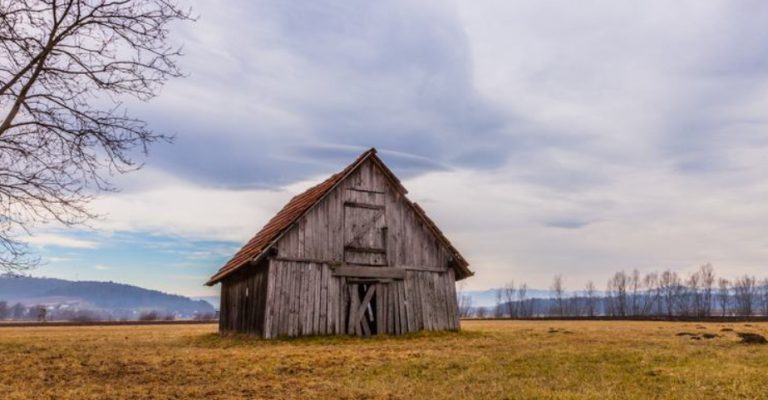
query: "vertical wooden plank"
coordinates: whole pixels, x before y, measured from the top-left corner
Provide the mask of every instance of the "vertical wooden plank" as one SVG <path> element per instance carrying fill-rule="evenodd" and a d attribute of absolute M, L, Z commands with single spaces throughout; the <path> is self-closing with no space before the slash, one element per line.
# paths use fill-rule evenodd
<path fill-rule="evenodd" d="M 276 312 L 276 317 L 275 321 L 276 327 L 276 336 L 285 336 L 287 333 L 287 317 L 286 317 L 288 309 L 287 299 L 287 287 L 290 283 L 287 278 L 288 269 L 285 262 L 279 262 L 279 268 L 276 272 L 278 276 L 279 281 L 277 293 L 279 301 L 279 308 Z"/>
<path fill-rule="evenodd" d="M 413 323 L 413 307 L 411 303 L 412 296 L 411 291 L 411 287 L 410 282 L 406 274 L 406 279 L 403 280 L 404 304 L 406 319 L 406 324 L 404 328 L 404 332 L 414 332 Z"/>
<path fill-rule="evenodd" d="M 284 332 L 282 334 L 289 337 L 291 328 L 292 300 L 292 291 L 295 290 L 291 262 L 283 262 L 281 266 L 285 269 L 284 274 L 285 283 L 283 288 L 284 298 L 284 310 L 281 316 L 284 318 L 283 325 Z"/>
<path fill-rule="evenodd" d="M 299 325 L 297 331 L 299 336 L 308 335 L 310 332 L 310 322 L 312 309 L 309 304 L 310 298 L 311 268 L 309 263 L 299 263 L 300 267 L 299 269 L 301 277 L 301 282 L 299 292 L 299 296 L 298 323 Z"/>
<path fill-rule="evenodd" d="M 278 301 L 275 316 L 275 328 L 276 336 L 283 336 L 287 335 L 287 316 L 289 312 L 287 290 L 290 284 L 288 277 L 289 268 L 287 267 L 285 262 L 280 262 L 277 264 L 278 268 L 276 274 L 278 277 L 278 282 L 276 288 L 276 297 Z"/>
<path fill-rule="evenodd" d="M 394 290 L 390 287 L 388 287 L 386 296 L 387 310 L 387 320 L 388 330 L 391 335 L 396 335 L 397 333 L 395 322 L 395 313 L 396 305 L 393 298 Z"/>
<path fill-rule="evenodd" d="M 304 286 L 304 295 L 305 299 L 304 303 L 305 307 L 304 316 L 303 321 L 304 319 L 305 328 L 303 334 L 305 335 L 309 335 L 313 334 L 312 329 L 312 325 L 314 318 L 314 306 L 312 303 L 314 299 L 313 284 L 313 280 L 314 276 L 313 271 L 313 266 L 311 263 L 307 263 L 304 269 L 304 277 L 307 282 Z"/>
<path fill-rule="evenodd" d="M 305 318 L 304 313 L 305 309 L 304 304 L 307 300 L 307 289 L 306 291 L 307 280 L 305 279 L 307 270 L 305 263 L 295 263 L 294 267 L 298 276 L 296 280 L 296 290 L 293 295 L 296 296 L 296 321 L 295 336 L 299 336 L 303 335 L 302 329 L 304 329 L 304 323 L 303 319 Z"/>
<path fill-rule="evenodd" d="M 274 299 L 273 308 L 274 306 L 273 318 L 272 325 L 273 325 L 271 334 L 273 338 L 275 338 L 283 335 L 283 315 L 285 308 L 284 290 L 283 288 L 285 284 L 284 273 L 285 272 L 284 263 L 272 260 L 271 262 L 274 267 L 275 280 Z"/>
<path fill-rule="evenodd" d="M 347 324 L 347 333 L 355 335 L 358 328 L 358 321 L 354 321 L 354 313 L 358 306 L 357 284 L 348 284 L 349 292 L 349 310 L 348 314 L 349 316 Z"/>
<path fill-rule="evenodd" d="M 388 298 L 389 284 L 382 284 L 380 287 L 379 298 L 378 296 L 377 301 L 381 303 L 381 318 L 380 323 L 381 327 L 380 331 L 385 334 L 390 334 L 390 326 L 388 322 L 389 305 Z"/>
<path fill-rule="evenodd" d="M 392 309 L 392 325 L 391 330 L 394 335 L 398 335 L 402 334 L 401 326 L 399 325 L 400 315 L 400 311 L 397 287 L 398 282 L 394 280 L 389 286 L 389 296 Z"/>
<path fill-rule="evenodd" d="M 423 317 L 422 316 L 420 302 L 420 295 L 418 286 L 418 282 L 416 280 L 416 272 L 412 271 L 408 271 L 408 278 L 410 281 L 412 288 L 412 295 L 411 302 L 414 311 L 414 315 L 415 331 L 421 330 L 423 326 L 421 322 Z"/>
<path fill-rule="evenodd" d="M 321 313 L 322 282 L 321 281 L 322 275 L 321 264 L 313 264 L 313 277 L 312 284 L 313 286 L 312 291 L 314 299 L 313 302 L 313 311 L 312 334 L 316 335 L 321 333 L 320 325 Z"/>
<path fill-rule="evenodd" d="M 458 311 L 458 303 L 457 296 L 455 288 L 455 274 L 453 268 L 449 268 L 446 274 L 446 278 L 448 286 L 449 306 L 451 318 L 452 325 L 452 329 L 456 330 L 460 330 L 460 325 Z"/>
<path fill-rule="evenodd" d="M 315 263 L 309 263 L 309 277 L 308 300 L 308 333 L 314 336 L 317 332 L 317 325 L 316 321 L 319 316 L 319 305 L 317 300 L 318 286 L 316 270 L 317 271 Z"/>
<path fill-rule="evenodd" d="M 301 296 L 302 272 L 299 263 L 292 263 L 291 267 L 293 274 L 293 286 L 294 288 L 291 293 L 293 302 L 291 321 L 291 336 L 295 337 L 299 335 L 300 302 Z"/>
<path fill-rule="evenodd" d="M 446 303 L 444 298 L 443 287 L 440 277 L 440 273 L 429 273 L 432 277 L 433 284 L 435 288 L 435 306 L 437 313 L 437 329 L 444 330 L 447 328 L 446 317 Z"/>
<path fill-rule="evenodd" d="M 441 297 L 442 302 L 441 306 L 443 310 L 444 325 L 443 329 L 447 330 L 451 330 L 453 325 L 451 320 L 450 309 L 450 304 L 448 287 L 447 282 L 447 273 L 438 274 L 438 283 L 440 287 Z"/>
<path fill-rule="evenodd" d="M 336 320 L 337 322 L 336 312 L 338 305 L 337 278 L 332 277 L 330 268 L 325 265 L 326 278 L 328 286 L 327 318 L 327 334 L 337 334 L 339 333 L 336 327 Z"/>
<path fill-rule="evenodd" d="M 228 330 L 226 326 L 227 318 L 227 312 L 229 311 L 227 301 L 226 292 L 227 286 L 225 282 L 221 282 L 220 285 L 220 299 L 219 322 L 219 333 L 224 332 Z"/>
<path fill-rule="evenodd" d="M 384 314 L 383 294 L 386 289 L 387 285 L 383 283 L 377 283 L 377 287 L 375 296 L 376 300 L 375 319 L 377 327 L 377 334 L 379 335 L 386 334 L 386 330 L 385 321 L 383 320 Z"/>
<path fill-rule="evenodd" d="M 407 318 L 405 302 L 405 290 L 403 281 L 397 281 L 397 302 L 399 309 L 399 318 L 400 335 L 408 332 Z"/>
<path fill-rule="evenodd" d="M 329 306 L 330 302 L 328 296 L 329 277 L 328 266 L 324 264 L 319 265 L 320 271 L 320 289 L 319 312 L 319 327 L 318 325 L 319 334 L 324 335 L 329 334 L 329 327 L 328 320 L 329 314 L 328 312 L 330 308 Z"/>
<path fill-rule="evenodd" d="M 337 326 L 337 334 L 347 334 L 346 325 L 346 321 L 344 311 L 346 307 L 345 303 L 348 291 L 346 284 L 346 279 L 341 277 L 335 277 L 334 279 L 337 284 L 338 295 L 339 297 L 338 306 L 336 310 L 337 314 L 336 318 Z"/>
<path fill-rule="evenodd" d="M 422 316 L 424 325 L 424 329 L 428 330 L 432 330 L 431 315 L 429 300 L 429 288 L 425 279 L 422 272 L 416 272 L 416 275 L 421 298 L 420 299 L 422 312 Z"/>
<path fill-rule="evenodd" d="M 298 230 L 297 235 L 297 253 L 296 253 L 298 257 L 305 257 L 305 247 L 306 225 L 307 225 L 306 218 L 301 218 L 296 229 Z"/>

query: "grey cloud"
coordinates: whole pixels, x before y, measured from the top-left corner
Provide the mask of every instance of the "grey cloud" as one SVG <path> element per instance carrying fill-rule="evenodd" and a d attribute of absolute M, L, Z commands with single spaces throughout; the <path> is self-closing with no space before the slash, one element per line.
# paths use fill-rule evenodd
<path fill-rule="evenodd" d="M 199 2 L 200 28 L 185 30 L 187 57 L 182 61 L 190 72 L 182 87 L 199 95 L 192 99 L 180 92 L 181 84 L 169 86 L 163 96 L 179 98 L 179 103 L 139 107 L 143 115 L 158 129 L 179 133 L 173 146 L 157 146 L 149 162 L 186 178 L 209 184 L 231 187 L 278 186 L 314 174 L 330 172 L 352 159 L 358 150 L 378 146 L 393 164 L 408 176 L 445 168 L 445 164 L 475 168 L 501 167 L 514 149 L 514 141 L 529 141 L 534 132 L 509 129 L 521 124 L 516 117 L 501 112 L 473 90 L 471 54 L 466 36 L 455 13 L 441 5 L 427 6 L 395 1 L 374 2 L 365 6 L 341 1 L 261 2 L 240 2 L 237 7 L 227 7 L 228 13 Z M 265 109 L 293 121 L 287 124 L 271 115 L 257 115 Z M 282 67 L 269 70 L 264 66 L 275 62 Z M 236 103 L 229 110 L 224 103 Z"/>

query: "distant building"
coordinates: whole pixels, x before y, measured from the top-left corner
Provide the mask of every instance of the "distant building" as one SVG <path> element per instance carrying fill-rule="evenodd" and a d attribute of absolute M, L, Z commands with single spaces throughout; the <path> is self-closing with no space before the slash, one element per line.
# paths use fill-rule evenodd
<path fill-rule="evenodd" d="M 346 334 L 365 336 L 377 334 L 397 335 L 422 330 L 459 330 L 455 282 L 473 275 L 464 259 L 421 208 L 405 196 L 407 191 L 371 148 L 340 172 L 292 199 L 276 216 L 206 283 L 210 286 L 221 282 L 220 332 L 245 332 L 265 337 Z"/>

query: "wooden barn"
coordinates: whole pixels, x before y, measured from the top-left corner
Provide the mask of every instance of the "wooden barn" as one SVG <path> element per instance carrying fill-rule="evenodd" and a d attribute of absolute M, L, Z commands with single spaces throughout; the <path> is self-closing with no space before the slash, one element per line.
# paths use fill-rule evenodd
<path fill-rule="evenodd" d="M 245 332 L 268 338 L 288 336 L 347 334 L 365 336 L 379 334 L 397 335 L 422 330 L 459 330 L 459 324 L 455 282 L 473 275 L 464 259 L 421 208 L 406 197 L 407 192 L 398 179 L 371 148 L 340 172 L 295 197 L 275 216 L 208 281 L 207 285 L 221 284 L 220 333 Z"/>

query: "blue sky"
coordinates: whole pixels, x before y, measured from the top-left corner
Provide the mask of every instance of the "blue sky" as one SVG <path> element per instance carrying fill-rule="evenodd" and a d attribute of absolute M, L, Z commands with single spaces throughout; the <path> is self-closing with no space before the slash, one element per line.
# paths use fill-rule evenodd
<path fill-rule="evenodd" d="M 768 23 L 768 3 L 761 1 L 513 1 L 381 1 L 370 3 L 319 0 L 287 2 L 269 1 L 187 2 L 199 16 L 197 23 L 174 26 L 174 40 L 184 45 L 186 55 L 179 63 L 190 76 L 170 82 L 156 99 L 144 104 L 128 103 L 128 111 L 147 120 L 157 130 L 178 135 L 175 144 L 154 147 L 142 171 L 115 179 L 122 192 L 101 195 L 92 205 L 103 216 L 88 229 L 66 230 L 40 225 L 30 241 L 47 262 L 33 274 L 70 278 L 112 280 L 194 296 L 216 293 L 200 285 L 293 195 L 345 165 L 366 148 L 376 146 L 416 199 L 424 206 L 471 263 L 477 275 L 466 283 L 469 289 L 487 289 L 511 280 L 546 289 L 555 273 L 563 273 L 569 290 L 581 288 L 588 279 L 601 286 L 616 269 L 689 271 L 710 261 L 722 275 L 764 274 L 768 251 L 768 132 Z"/>

